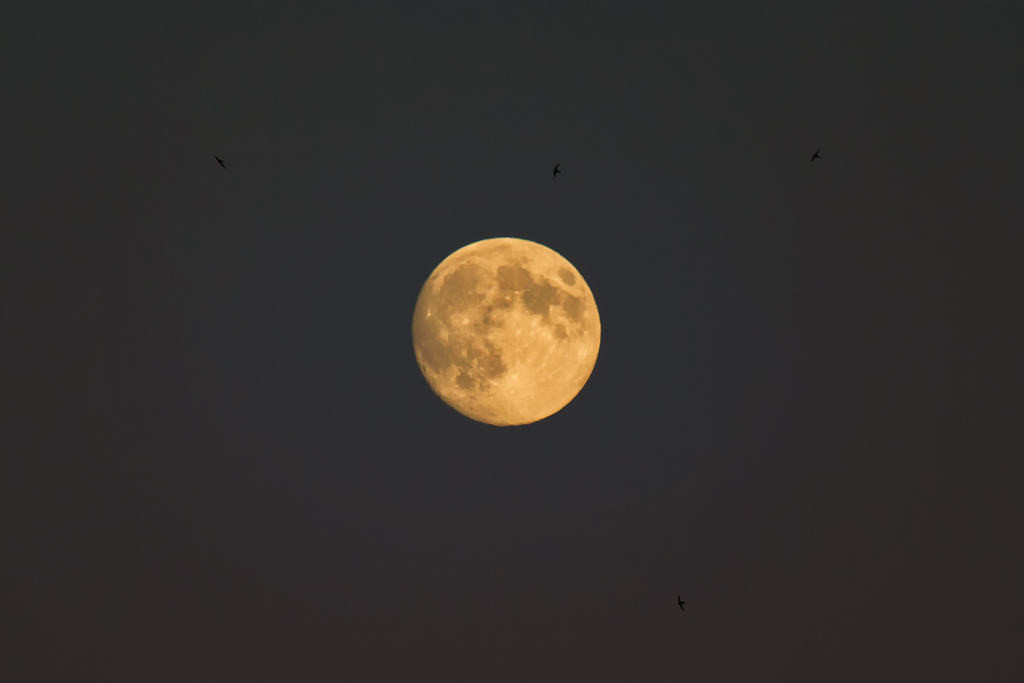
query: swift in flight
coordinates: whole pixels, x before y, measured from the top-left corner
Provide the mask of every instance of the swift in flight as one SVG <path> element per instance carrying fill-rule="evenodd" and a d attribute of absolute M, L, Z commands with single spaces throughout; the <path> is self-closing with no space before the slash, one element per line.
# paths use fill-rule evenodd
<path fill-rule="evenodd" d="M 223 167 L 226 168 L 224 161 L 219 158 L 220 157 L 215 156 L 216 161 Z"/>
<path fill-rule="evenodd" d="M 677 595 L 677 599 L 679 606 L 683 612 L 685 610 L 684 606 L 685 602 L 686 601 L 682 601 L 680 596 Z"/>
<path fill-rule="evenodd" d="M 813 164 L 814 159 L 817 158 L 821 158 L 819 152 L 820 154 L 820 149 L 818 149 L 814 154 L 812 157 L 811 161 Z"/>
<path fill-rule="evenodd" d="M 554 168 L 553 173 L 553 177 L 557 177 L 557 174 L 561 172 L 559 169 L 560 163 L 558 163 Z"/>

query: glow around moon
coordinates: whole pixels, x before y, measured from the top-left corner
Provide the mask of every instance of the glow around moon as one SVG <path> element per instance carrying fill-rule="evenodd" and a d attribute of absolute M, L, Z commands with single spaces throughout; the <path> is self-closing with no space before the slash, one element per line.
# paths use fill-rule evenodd
<path fill-rule="evenodd" d="M 451 254 L 433 271 L 419 294 L 413 320 L 413 344 L 420 370 L 439 397 L 467 417 L 493 425 L 518 425 L 538 421 L 560 410 L 576 396 L 593 371 L 600 344 L 600 321 L 594 297 L 580 273 L 562 256 L 539 243 L 513 238 L 496 238 L 473 243 Z"/>

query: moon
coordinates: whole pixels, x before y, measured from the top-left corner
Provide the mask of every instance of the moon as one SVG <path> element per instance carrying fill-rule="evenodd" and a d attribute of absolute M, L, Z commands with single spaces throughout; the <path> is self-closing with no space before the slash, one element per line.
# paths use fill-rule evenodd
<path fill-rule="evenodd" d="M 599 353 L 601 327 L 597 306 L 589 286 L 568 260 L 546 246 L 524 239 L 498 238 L 474 242 L 452 253 L 438 265 L 421 289 L 414 312 L 412 330 L 414 351 L 421 371 L 436 394 L 450 406 L 469 418 L 495 426 L 521 425 L 539 421 L 559 411 L 575 397 L 589 379 Z"/>

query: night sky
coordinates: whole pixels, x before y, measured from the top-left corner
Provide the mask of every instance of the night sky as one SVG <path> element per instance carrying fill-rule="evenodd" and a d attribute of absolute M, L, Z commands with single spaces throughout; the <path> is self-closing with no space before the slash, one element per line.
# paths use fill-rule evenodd
<path fill-rule="evenodd" d="M 0 681 L 214 681 L 645 681 L 1021 681 L 1024 677 L 1024 15 L 1018 3 L 774 2 L 293 2 L 282 0 L 154 2 L 3 0 L 0 10 Z M 411 316 L 422 283 L 446 255 L 471 242 L 500 235 L 535 240 L 563 254 L 585 277 L 601 310 L 602 348 L 589 383 L 565 409 L 532 426 L 496 428 L 467 419 L 437 399 L 418 370 L 411 342 Z"/>

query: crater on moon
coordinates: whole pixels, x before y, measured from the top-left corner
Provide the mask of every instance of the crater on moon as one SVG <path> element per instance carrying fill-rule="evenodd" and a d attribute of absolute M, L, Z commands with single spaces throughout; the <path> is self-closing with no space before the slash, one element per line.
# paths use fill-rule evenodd
<path fill-rule="evenodd" d="M 600 321 L 592 292 L 576 269 L 558 253 L 535 242 L 511 238 L 496 238 L 473 243 L 453 253 L 436 268 L 420 291 L 413 319 L 413 345 L 420 368 L 437 395 L 458 411 L 478 421 L 498 425 L 524 424 L 540 420 L 560 410 L 576 396 L 591 374 L 600 346 Z"/>

